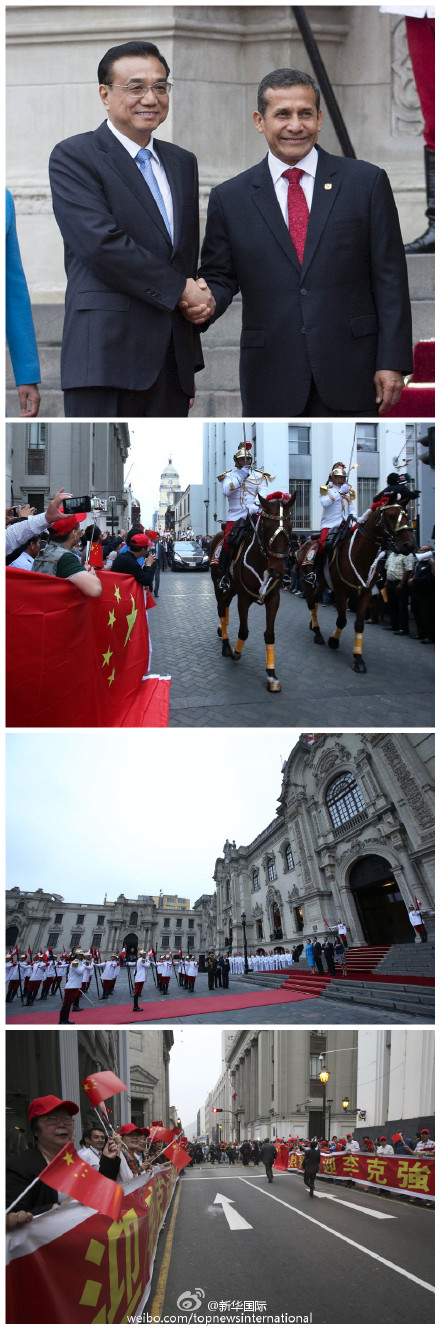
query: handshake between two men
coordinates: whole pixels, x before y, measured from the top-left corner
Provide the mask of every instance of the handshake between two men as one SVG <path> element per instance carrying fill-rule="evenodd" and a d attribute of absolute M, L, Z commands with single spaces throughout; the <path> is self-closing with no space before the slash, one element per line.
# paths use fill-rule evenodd
<path fill-rule="evenodd" d="M 385 171 L 367 162 L 334 156 L 316 146 L 323 121 L 319 88 L 309 74 L 288 68 L 274 71 L 261 80 L 253 120 L 268 149 L 263 161 L 211 190 L 199 266 L 199 199 L 197 162 L 193 153 L 155 136 L 168 114 L 171 87 L 169 63 L 152 42 L 132 41 L 110 49 L 98 64 L 99 93 L 107 117 L 97 130 L 77 135 L 56 145 L 50 157 L 50 175 L 54 212 L 64 240 L 67 287 L 61 363 L 65 416 L 119 418 L 187 415 L 194 395 L 195 374 L 204 366 L 200 334 L 224 313 L 237 293 L 242 292 L 243 316 L 240 351 L 240 382 L 243 414 L 247 417 L 374 416 L 396 405 L 403 387 L 403 375 L 412 371 L 411 314 L 405 256 L 392 189 Z"/>

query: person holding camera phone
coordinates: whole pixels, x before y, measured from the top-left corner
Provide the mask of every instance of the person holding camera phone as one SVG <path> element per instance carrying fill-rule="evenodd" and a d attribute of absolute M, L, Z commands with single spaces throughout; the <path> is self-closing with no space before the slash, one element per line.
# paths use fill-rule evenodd
<path fill-rule="evenodd" d="M 91 598 L 98 598 L 102 593 L 102 585 L 93 568 L 88 571 L 83 569 L 74 550 L 81 540 L 80 524 L 86 519 L 87 512 L 79 512 L 68 516 L 64 516 L 52 523 L 48 533 L 48 541 L 45 547 L 34 560 L 33 571 L 68 579 L 85 595 Z"/>
<path fill-rule="evenodd" d="M 118 553 L 113 563 L 112 570 L 117 573 L 124 573 L 131 576 L 145 588 L 152 590 L 154 577 L 154 566 L 156 559 L 154 546 L 148 536 L 143 532 L 130 531 L 127 536 L 128 550 L 124 552 Z"/>

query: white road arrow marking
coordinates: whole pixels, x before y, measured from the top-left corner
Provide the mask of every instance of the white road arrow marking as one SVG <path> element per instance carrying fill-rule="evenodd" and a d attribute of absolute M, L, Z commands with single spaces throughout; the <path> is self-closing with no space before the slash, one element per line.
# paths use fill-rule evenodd
<path fill-rule="evenodd" d="M 245 1229 L 252 1229 L 252 1225 L 247 1222 L 236 1210 L 231 1207 L 235 1202 L 228 1198 L 218 1193 L 215 1198 L 214 1204 L 221 1204 L 230 1229 L 232 1230 Z"/>
<path fill-rule="evenodd" d="M 332 1201 L 346 1206 L 378 1219 L 380 1220 L 396 1218 L 396 1215 L 381 1213 L 370 1208 L 349 1202 L 323 1191 L 323 1192 L 315 1190 L 315 1197 L 320 1198 L 325 1198 Z"/>

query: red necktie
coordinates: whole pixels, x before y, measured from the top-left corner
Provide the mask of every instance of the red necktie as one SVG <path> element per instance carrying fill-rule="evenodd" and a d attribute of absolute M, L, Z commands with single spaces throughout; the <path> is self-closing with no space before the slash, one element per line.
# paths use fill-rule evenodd
<path fill-rule="evenodd" d="M 290 168 L 283 172 L 283 178 L 288 179 L 288 214 L 289 232 L 301 264 L 302 264 L 309 217 L 309 210 L 306 198 L 300 182 L 304 172 L 301 168 Z"/>

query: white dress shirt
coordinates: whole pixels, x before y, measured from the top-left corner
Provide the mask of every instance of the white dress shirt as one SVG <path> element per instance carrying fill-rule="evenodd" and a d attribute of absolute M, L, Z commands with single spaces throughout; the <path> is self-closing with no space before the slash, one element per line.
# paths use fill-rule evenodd
<path fill-rule="evenodd" d="M 173 204 L 171 192 L 167 177 L 154 146 L 154 138 L 151 134 L 149 142 L 146 146 L 151 153 L 151 161 L 152 169 L 164 201 L 166 211 L 170 227 L 171 238 L 174 242 L 174 227 Z M 142 145 L 135 142 L 120 132 L 108 118 L 107 125 L 110 130 L 129 153 L 134 160 Z"/>
<path fill-rule="evenodd" d="M 268 155 L 268 164 L 274 186 L 277 199 L 285 222 L 288 227 L 288 207 L 287 203 L 288 193 L 288 180 L 283 178 L 283 172 L 291 167 L 292 163 L 284 163 L 269 150 Z M 312 203 L 315 179 L 318 161 L 318 152 L 314 145 L 309 153 L 299 161 L 295 163 L 295 167 L 304 171 L 304 175 L 301 177 L 300 186 L 303 190 L 310 213 Z"/>

